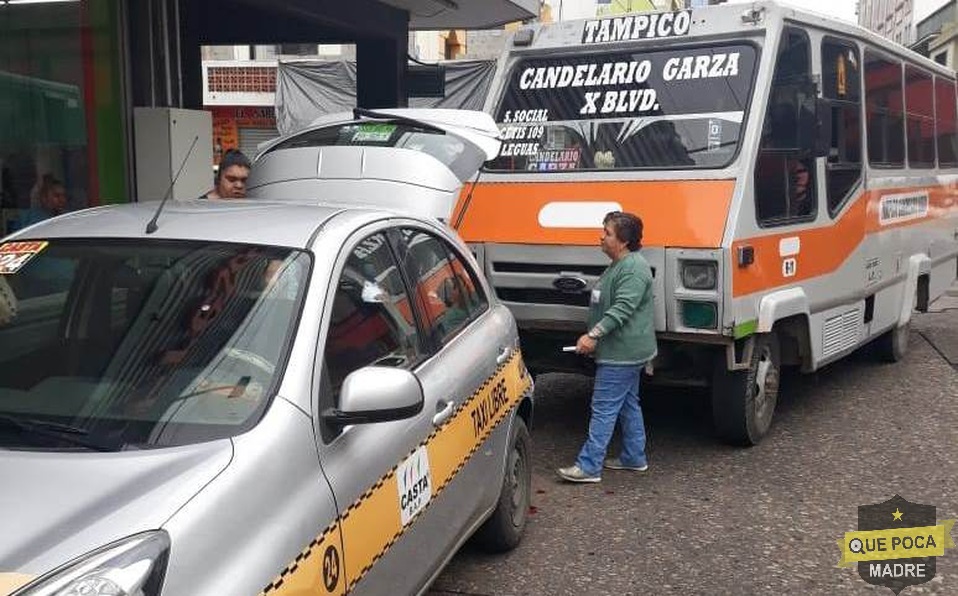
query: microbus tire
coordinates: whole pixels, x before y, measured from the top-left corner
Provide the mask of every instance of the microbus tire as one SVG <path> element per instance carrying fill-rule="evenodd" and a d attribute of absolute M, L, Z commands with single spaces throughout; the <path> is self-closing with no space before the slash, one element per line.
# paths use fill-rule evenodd
<path fill-rule="evenodd" d="M 887 363 L 893 363 L 901 361 L 905 356 L 907 352 L 910 333 L 910 322 L 902 326 L 896 326 L 892 329 L 884 333 L 875 340 L 875 352 L 880 360 Z"/>
<path fill-rule="evenodd" d="M 486 552 L 499 553 L 509 551 L 519 544 L 527 522 L 531 496 L 531 439 L 524 420 L 517 415 L 514 419 L 503 482 L 496 507 L 492 514 L 477 531 L 475 537 L 476 543 Z"/>
<path fill-rule="evenodd" d="M 721 439 L 733 445 L 750 446 L 758 444 L 769 430 L 777 402 L 781 368 L 780 347 L 777 335 L 774 331 L 756 335 L 748 370 L 726 371 L 724 355 L 717 359 L 711 394 L 713 417 L 716 430 Z"/>

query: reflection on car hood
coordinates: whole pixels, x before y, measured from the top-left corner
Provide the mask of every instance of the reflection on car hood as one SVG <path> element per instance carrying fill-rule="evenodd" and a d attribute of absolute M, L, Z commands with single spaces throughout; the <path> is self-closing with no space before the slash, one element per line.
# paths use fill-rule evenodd
<path fill-rule="evenodd" d="M 113 541 L 138 532 L 159 528 L 182 506 L 227 466 L 232 456 L 232 444 L 228 439 L 182 447 L 113 453 L 0 451 L 0 473 L 4 479 L 0 499 L 0 588 L 5 574 L 18 573 L 37 576 L 76 557 Z"/>

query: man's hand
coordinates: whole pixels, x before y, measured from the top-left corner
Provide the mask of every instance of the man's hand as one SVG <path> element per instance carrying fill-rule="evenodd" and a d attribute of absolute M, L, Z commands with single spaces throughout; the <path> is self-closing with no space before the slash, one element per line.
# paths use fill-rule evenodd
<path fill-rule="evenodd" d="M 597 340 L 590 338 L 587 334 L 583 334 L 578 338 L 576 346 L 576 353 L 581 354 L 591 354 L 595 351 Z"/>

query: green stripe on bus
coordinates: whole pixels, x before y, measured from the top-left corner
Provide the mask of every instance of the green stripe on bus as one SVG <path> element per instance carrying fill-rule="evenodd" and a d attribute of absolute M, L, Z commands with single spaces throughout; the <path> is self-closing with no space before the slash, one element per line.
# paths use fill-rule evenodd
<path fill-rule="evenodd" d="M 734 327 L 734 338 L 737 339 L 743 338 L 752 335 L 757 331 L 758 321 L 756 318 L 739 324 Z"/>

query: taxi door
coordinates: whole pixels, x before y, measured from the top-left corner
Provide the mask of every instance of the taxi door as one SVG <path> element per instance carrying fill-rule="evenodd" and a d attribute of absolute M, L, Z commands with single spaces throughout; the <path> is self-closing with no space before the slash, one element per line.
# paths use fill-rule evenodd
<path fill-rule="evenodd" d="M 448 557 L 450 547 L 459 541 L 480 502 L 479 493 L 464 494 L 455 506 L 437 507 L 438 502 L 445 502 L 443 474 L 437 474 L 434 452 L 429 449 L 438 429 L 454 415 L 456 403 L 449 395 L 462 396 L 462 391 L 436 392 L 431 382 L 420 378 L 424 395 L 423 411 L 411 417 L 395 421 L 352 425 L 337 429 L 320 420 L 320 460 L 337 502 L 342 540 L 344 573 L 349 593 L 414 593 L 420 590 Z M 352 237 L 335 266 L 326 309 L 321 354 L 319 412 L 336 407 L 339 390 L 349 373 L 369 365 L 405 368 L 420 377 L 437 351 L 426 331 L 423 312 L 397 259 L 399 232 L 382 223 Z"/>

